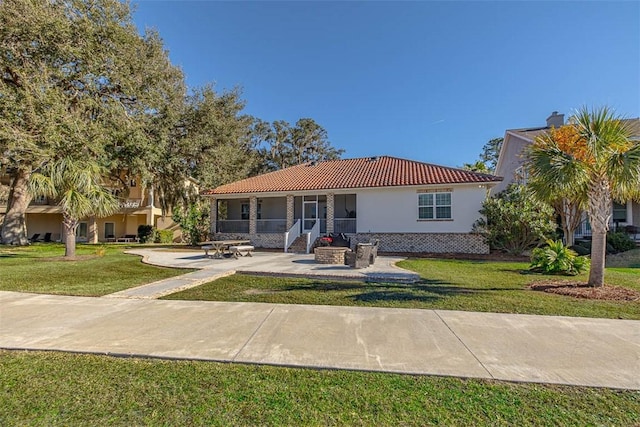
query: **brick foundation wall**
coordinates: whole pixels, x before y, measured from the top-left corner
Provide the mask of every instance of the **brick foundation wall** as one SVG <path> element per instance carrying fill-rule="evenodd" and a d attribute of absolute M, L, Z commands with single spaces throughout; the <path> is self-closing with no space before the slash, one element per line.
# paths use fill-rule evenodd
<path fill-rule="evenodd" d="M 252 235 L 248 233 L 218 233 L 214 236 L 216 240 L 250 240 L 253 246 L 257 248 L 271 248 L 284 249 L 284 233 L 261 233 Z"/>
<path fill-rule="evenodd" d="M 429 253 L 454 253 L 489 254 L 489 246 L 484 242 L 484 238 L 480 234 L 462 233 L 359 233 L 350 235 L 352 249 L 358 243 L 367 243 L 373 239 L 379 239 L 379 251 L 384 252 Z"/>
<path fill-rule="evenodd" d="M 488 254 L 489 248 L 481 235 L 468 233 L 359 233 L 346 235 L 351 238 L 351 249 L 358 243 L 367 243 L 373 239 L 380 240 L 379 251 L 384 252 L 429 253 L 455 253 Z M 284 233 L 264 233 L 251 235 L 247 233 L 219 233 L 215 235 L 215 240 L 235 239 L 250 240 L 256 248 L 271 248 L 284 249 Z"/>

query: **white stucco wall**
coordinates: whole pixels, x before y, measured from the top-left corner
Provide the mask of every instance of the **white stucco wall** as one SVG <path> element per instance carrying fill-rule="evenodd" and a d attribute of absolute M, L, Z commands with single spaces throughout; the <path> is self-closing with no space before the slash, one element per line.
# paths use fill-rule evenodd
<path fill-rule="evenodd" d="M 473 224 L 480 216 L 479 212 L 486 197 L 486 188 L 475 184 L 463 186 L 437 187 L 426 187 L 422 189 L 452 188 L 452 220 L 418 220 L 418 188 L 371 189 L 357 191 L 357 232 L 362 233 L 374 232 L 381 233 L 411 232 L 416 233 L 465 233 L 470 232 Z"/>

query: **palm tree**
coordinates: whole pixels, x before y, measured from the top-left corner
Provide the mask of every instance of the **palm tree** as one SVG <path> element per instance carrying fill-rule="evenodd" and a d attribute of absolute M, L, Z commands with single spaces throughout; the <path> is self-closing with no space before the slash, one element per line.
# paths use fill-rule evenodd
<path fill-rule="evenodd" d="M 29 183 L 31 193 L 35 196 L 42 195 L 58 199 L 63 212 L 63 239 L 65 243 L 65 257 L 74 257 L 76 249 L 75 235 L 80 219 L 90 216 L 104 217 L 115 213 L 119 208 L 119 202 L 101 183 L 101 178 L 104 174 L 104 170 L 97 163 L 66 157 L 46 165 L 40 172 L 32 174 Z"/>
<path fill-rule="evenodd" d="M 555 192 L 559 196 L 575 201 L 585 199 L 592 232 L 591 266 L 588 284 L 595 287 L 603 285 L 606 247 L 606 235 L 611 217 L 613 200 L 625 200 L 637 194 L 640 180 L 640 142 L 631 140 L 631 131 L 627 123 L 616 116 L 609 108 L 591 109 L 583 108 L 572 117 L 567 125 L 540 136 L 534 143 L 529 151 L 529 171 L 532 181 L 536 182 L 538 187 L 547 188 L 547 193 Z"/>

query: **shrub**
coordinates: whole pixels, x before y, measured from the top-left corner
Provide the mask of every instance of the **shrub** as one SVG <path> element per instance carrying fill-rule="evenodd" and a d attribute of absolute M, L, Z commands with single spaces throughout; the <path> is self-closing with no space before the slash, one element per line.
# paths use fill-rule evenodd
<path fill-rule="evenodd" d="M 139 225 L 137 230 L 140 243 L 147 243 L 152 241 L 153 239 L 154 231 L 154 227 L 150 225 Z"/>
<path fill-rule="evenodd" d="M 571 246 L 570 249 L 577 253 L 580 256 L 589 255 L 590 253 L 590 248 L 586 247 L 583 245 L 573 245 L 575 246 Z"/>
<path fill-rule="evenodd" d="M 552 240 L 547 240 L 547 247 L 535 248 L 532 252 L 530 270 L 550 274 L 555 274 L 576 275 L 587 269 L 589 265 L 589 258 L 578 256 L 576 252 L 564 246 L 561 240 L 554 241 Z"/>
<path fill-rule="evenodd" d="M 185 233 L 183 235 L 189 244 L 194 245 L 204 240 L 206 240 L 209 233 L 210 226 L 209 215 L 209 206 L 202 202 L 197 202 L 190 205 L 185 209 L 177 208 L 173 210 L 173 221 L 179 224 Z"/>
<path fill-rule="evenodd" d="M 612 253 L 616 253 L 623 252 L 630 250 L 635 249 L 635 243 L 627 233 L 623 232 L 611 232 L 607 234 L 607 244 L 611 246 L 612 250 Z"/>
<path fill-rule="evenodd" d="M 478 220 L 473 226 L 473 231 L 483 235 L 486 241 L 492 249 L 518 255 L 538 245 L 554 235 L 557 225 L 554 220 L 554 211 L 552 207 L 545 203 L 538 201 L 527 188 L 520 185 L 511 185 L 504 191 L 486 199 L 480 212 L 484 217 Z"/>
<path fill-rule="evenodd" d="M 154 237 L 154 243 L 172 243 L 173 241 L 173 234 L 174 234 L 172 230 L 155 230 Z"/>

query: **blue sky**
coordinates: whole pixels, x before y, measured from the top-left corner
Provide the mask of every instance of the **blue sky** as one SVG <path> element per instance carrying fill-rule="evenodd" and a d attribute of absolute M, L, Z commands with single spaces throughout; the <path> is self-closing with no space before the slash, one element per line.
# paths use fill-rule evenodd
<path fill-rule="evenodd" d="M 451 166 L 475 161 L 487 140 L 504 135 L 504 129 L 541 126 L 552 111 L 569 114 L 582 106 L 609 106 L 625 117 L 640 117 L 640 2 L 533 1 L 365 2 L 292 2 L 142 1 L 135 2 L 134 20 L 140 29 L 155 28 L 164 40 L 173 63 L 184 69 L 189 87 L 214 83 L 218 91 L 240 86 L 247 104 L 245 112 L 267 121 L 286 120 L 293 124 L 301 117 L 311 117 L 326 129 L 333 146 L 345 149 L 345 158 L 379 155 L 389 155 Z"/>

